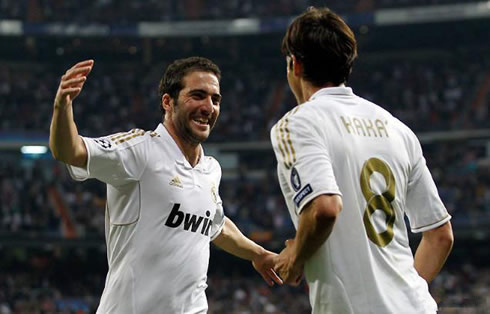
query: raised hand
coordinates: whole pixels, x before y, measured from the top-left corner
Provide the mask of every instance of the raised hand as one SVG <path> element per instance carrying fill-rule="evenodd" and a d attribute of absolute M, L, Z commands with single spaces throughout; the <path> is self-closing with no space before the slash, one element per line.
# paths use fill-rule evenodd
<path fill-rule="evenodd" d="M 94 64 L 94 60 L 86 60 L 76 64 L 72 67 L 66 71 L 66 72 L 62 77 L 55 97 L 54 106 L 56 108 L 64 109 L 67 106 L 71 106 L 73 101 L 80 93 L 86 80 L 88 75 L 91 71 Z"/>

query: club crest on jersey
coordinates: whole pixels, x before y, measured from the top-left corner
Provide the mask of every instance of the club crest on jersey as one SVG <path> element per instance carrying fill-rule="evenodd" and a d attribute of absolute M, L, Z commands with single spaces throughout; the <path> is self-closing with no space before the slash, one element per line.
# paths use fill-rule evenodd
<path fill-rule="evenodd" d="M 211 188 L 211 192 L 212 198 L 215 204 L 219 203 L 218 202 L 218 198 L 216 185 L 213 183 Z"/>
<path fill-rule="evenodd" d="M 183 185 L 181 181 L 179 176 L 175 176 L 174 179 L 173 177 L 169 183 L 170 185 L 175 186 L 181 188 L 183 188 Z"/>
<path fill-rule="evenodd" d="M 301 181 L 298 173 L 295 167 L 292 167 L 290 178 L 291 184 L 295 192 L 297 192 L 301 187 Z"/>
<path fill-rule="evenodd" d="M 299 207 L 302 200 L 307 196 L 313 192 L 313 190 L 310 184 L 307 184 L 301 191 L 297 193 L 293 200 L 295 203 L 297 207 Z"/>

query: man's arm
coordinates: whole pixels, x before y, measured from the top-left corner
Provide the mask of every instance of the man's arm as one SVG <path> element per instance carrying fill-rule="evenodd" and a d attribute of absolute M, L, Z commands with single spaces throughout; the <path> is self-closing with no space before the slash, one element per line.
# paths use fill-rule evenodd
<path fill-rule="evenodd" d="M 225 217 L 225 220 L 223 228 L 221 232 L 213 241 L 214 244 L 229 253 L 244 259 L 252 261 L 253 266 L 268 284 L 272 286 L 275 283 L 282 284 L 282 280 L 277 276 L 273 270 L 274 258 L 277 254 L 267 250 L 262 247 L 243 235 L 237 227 L 229 218 Z"/>
<path fill-rule="evenodd" d="M 435 278 L 443 266 L 452 248 L 454 240 L 451 223 L 449 222 L 441 226 L 423 233 L 422 239 L 416 251 L 415 258 L 415 267 L 420 276 L 426 280 L 429 283 Z"/>
<path fill-rule="evenodd" d="M 294 240 L 290 240 L 286 241 L 286 247 L 276 259 L 276 265 L 274 269 L 286 283 L 297 284 L 302 275 L 304 263 L 312 256 L 327 239 L 331 233 L 337 217 L 342 209 L 342 198 L 338 195 L 324 195 L 317 196 L 308 204 L 307 204 L 300 214 L 297 232 Z"/>
<path fill-rule="evenodd" d="M 57 91 L 54 103 L 53 115 L 50 128 L 49 146 L 51 150 L 53 157 L 68 164 L 79 167 L 85 167 L 87 163 L 87 151 L 85 145 L 78 132 L 73 116 L 72 102 L 80 93 L 88 75 L 92 69 L 94 60 L 86 60 L 75 65 L 71 68 L 62 76 L 59 87 Z"/>

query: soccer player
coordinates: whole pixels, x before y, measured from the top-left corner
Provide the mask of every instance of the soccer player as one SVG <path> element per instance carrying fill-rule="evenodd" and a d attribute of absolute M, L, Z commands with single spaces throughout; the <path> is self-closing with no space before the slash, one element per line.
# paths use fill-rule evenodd
<path fill-rule="evenodd" d="M 98 138 L 80 137 L 73 117 L 72 101 L 79 95 L 94 64 L 93 60 L 86 60 L 75 65 L 63 75 L 54 102 L 54 109 L 50 132 L 50 146 L 53 156 L 69 165 L 70 174 L 77 180 L 95 178 L 107 184 L 106 229 L 107 252 L 109 268 L 103 293 L 97 313 L 133 314 L 146 313 L 206 313 L 208 307 L 205 293 L 211 241 L 228 252 L 250 261 L 268 284 L 281 283 L 281 279 L 273 272 L 273 259 L 276 254 L 266 250 L 244 236 L 230 220 L 224 216 L 222 202 L 218 192 L 221 176 L 220 164 L 213 158 L 205 155 L 200 144 L 207 139 L 219 115 L 221 98 L 220 91 L 220 70 L 213 62 L 200 56 L 177 60 L 169 65 L 160 82 L 160 98 L 164 116 L 163 121 L 153 132 L 136 129 Z"/>
<path fill-rule="evenodd" d="M 425 161 L 419 141 L 410 129 L 384 109 L 354 94 L 351 88 L 345 86 L 357 53 L 357 45 L 353 32 L 338 15 L 326 8 L 310 8 L 294 20 L 287 30 L 282 43 L 282 51 L 286 58 L 288 83 L 297 101 L 298 105 L 277 122 L 271 131 L 271 139 L 278 164 L 277 169 L 280 185 L 297 232 L 294 239 L 288 241 L 276 261 L 275 270 L 286 283 L 297 284 L 304 270 L 309 287 L 313 313 L 435 313 L 438 308 L 427 287 L 442 267 L 452 247 L 453 239 L 450 217 L 440 198 Z M 422 239 L 413 258 L 409 245 L 404 215 L 408 216 L 412 232 L 422 232 Z"/>

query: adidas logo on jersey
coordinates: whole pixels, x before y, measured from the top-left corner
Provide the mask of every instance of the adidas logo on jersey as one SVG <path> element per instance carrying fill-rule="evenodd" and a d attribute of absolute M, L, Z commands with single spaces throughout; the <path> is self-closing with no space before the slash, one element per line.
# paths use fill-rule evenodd
<path fill-rule="evenodd" d="M 175 186 L 181 188 L 183 188 L 183 185 L 181 181 L 179 176 L 175 176 L 169 183 L 170 185 Z"/>
<path fill-rule="evenodd" d="M 208 218 L 211 214 L 209 210 L 206 211 L 206 217 L 198 216 L 194 214 L 186 213 L 180 210 L 179 212 L 180 204 L 175 204 L 172 209 L 165 223 L 166 226 L 173 228 L 178 228 L 183 223 L 183 230 L 194 232 L 194 233 L 198 232 L 208 237 L 210 228 L 212 224 L 212 220 Z"/>

